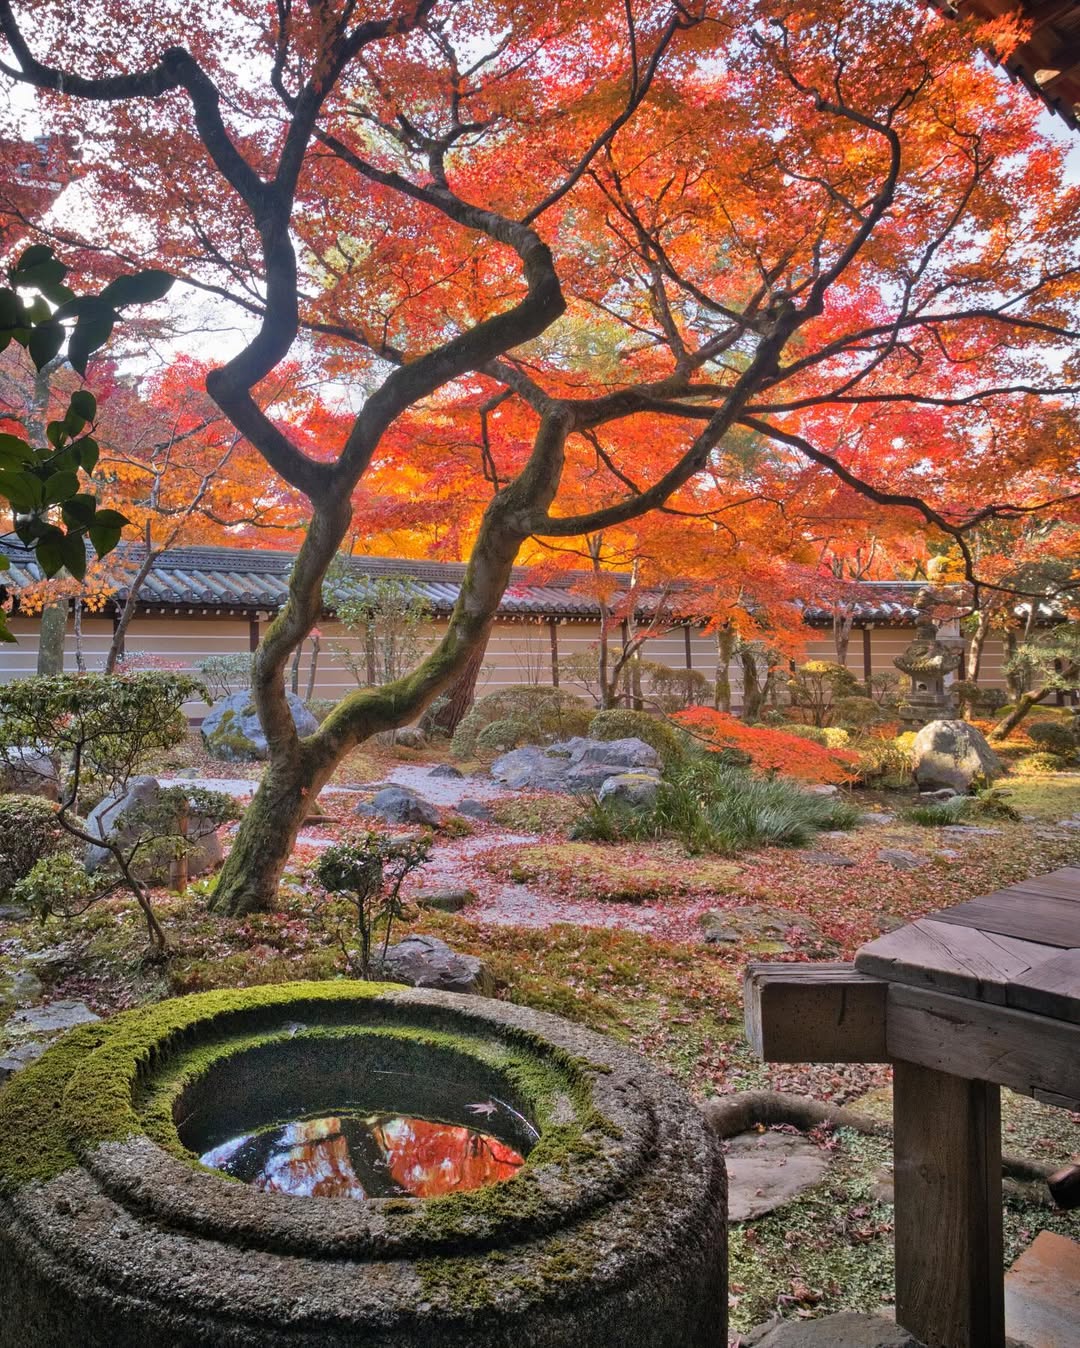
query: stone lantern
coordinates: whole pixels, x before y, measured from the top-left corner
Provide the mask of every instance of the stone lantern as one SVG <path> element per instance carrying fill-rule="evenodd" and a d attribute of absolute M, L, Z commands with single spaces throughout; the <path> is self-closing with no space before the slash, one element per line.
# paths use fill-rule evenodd
<path fill-rule="evenodd" d="M 916 603 L 922 614 L 916 626 L 916 638 L 901 655 L 894 659 L 895 666 L 910 678 L 911 686 L 899 707 L 899 719 L 908 726 L 922 726 L 936 720 L 949 718 L 953 712 L 952 700 L 945 684 L 946 676 L 955 672 L 962 662 L 962 649 L 938 640 L 936 625 L 931 621 L 927 612 L 929 596 L 923 592 Z"/>

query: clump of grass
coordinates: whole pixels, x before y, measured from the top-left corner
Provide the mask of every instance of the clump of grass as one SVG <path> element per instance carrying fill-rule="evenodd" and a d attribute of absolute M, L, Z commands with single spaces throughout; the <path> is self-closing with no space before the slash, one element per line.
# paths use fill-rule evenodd
<path fill-rule="evenodd" d="M 820 830 L 848 829 L 857 821 L 859 810 L 843 797 L 816 795 L 783 778 L 766 778 L 717 761 L 711 754 L 685 759 L 660 786 L 654 807 L 641 813 L 608 806 L 596 800 L 590 801 L 574 826 L 574 838 L 600 842 L 678 837 L 691 853 L 709 851 L 728 855 L 763 846 L 803 846 Z"/>
<path fill-rule="evenodd" d="M 1021 817 L 1018 811 L 1007 802 L 1000 791 L 989 789 L 972 796 L 957 795 L 942 801 L 926 802 L 913 807 L 905 812 L 905 818 L 910 822 L 929 827 L 941 827 L 990 819 L 1017 821 Z"/>

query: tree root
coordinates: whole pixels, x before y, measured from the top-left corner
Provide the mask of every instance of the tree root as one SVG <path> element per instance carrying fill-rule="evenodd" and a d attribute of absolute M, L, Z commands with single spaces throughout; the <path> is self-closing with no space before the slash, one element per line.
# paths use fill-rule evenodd
<path fill-rule="evenodd" d="M 707 1100 L 700 1106 L 707 1122 L 722 1140 L 761 1126 L 789 1125 L 807 1132 L 819 1127 L 848 1128 L 867 1136 L 892 1138 L 891 1123 L 851 1109 L 822 1103 L 805 1097 L 780 1092 L 749 1091 Z M 1002 1157 L 1002 1175 L 1023 1182 L 1044 1181 L 1059 1167 L 1006 1152 Z"/>

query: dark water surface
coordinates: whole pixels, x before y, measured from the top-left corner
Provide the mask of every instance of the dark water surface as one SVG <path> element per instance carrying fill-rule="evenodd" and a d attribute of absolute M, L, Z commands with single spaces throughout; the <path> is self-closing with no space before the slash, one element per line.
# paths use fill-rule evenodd
<path fill-rule="evenodd" d="M 264 1190 L 301 1196 L 367 1198 L 396 1197 L 427 1198 L 476 1188 L 513 1177 L 537 1137 L 536 1130 L 506 1103 L 486 1096 L 471 1100 L 460 1084 L 401 1075 L 403 1112 L 372 1111 L 352 1102 L 302 1118 L 276 1122 L 213 1145 L 199 1157 L 202 1163 Z"/>

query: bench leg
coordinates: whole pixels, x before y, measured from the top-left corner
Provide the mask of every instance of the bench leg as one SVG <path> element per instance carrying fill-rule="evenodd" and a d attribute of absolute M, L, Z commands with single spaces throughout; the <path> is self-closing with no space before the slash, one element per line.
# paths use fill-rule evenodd
<path fill-rule="evenodd" d="M 929 1348 L 1005 1348 L 1001 1176 L 1000 1089 L 994 1084 L 964 1079 L 902 1061 L 894 1062 L 896 1316 L 899 1323 Z"/>

